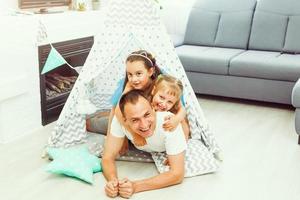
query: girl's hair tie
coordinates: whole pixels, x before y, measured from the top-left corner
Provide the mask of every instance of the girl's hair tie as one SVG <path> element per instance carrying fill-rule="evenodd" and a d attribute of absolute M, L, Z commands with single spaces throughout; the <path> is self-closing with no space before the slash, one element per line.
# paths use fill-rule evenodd
<path fill-rule="evenodd" d="M 127 59 L 132 56 L 139 56 L 144 58 L 150 62 L 152 67 L 153 66 L 154 66 L 153 62 L 151 61 L 152 60 L 147 57 L 147 52 L 144 51 L 138 54 L 136 53 L 131 53 L 128 57 Z"/>

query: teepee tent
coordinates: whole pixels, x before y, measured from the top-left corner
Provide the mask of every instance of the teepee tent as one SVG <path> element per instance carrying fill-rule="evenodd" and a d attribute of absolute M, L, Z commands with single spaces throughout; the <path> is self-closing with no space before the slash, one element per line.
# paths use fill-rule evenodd
<path fill-rule="evenodd" d="M 201 141 L 211 154 L 218 153 L 219 148 L 210 130 L 194 92 L 188 80 L 183 67 L 175 51 L 174 47 L 160 18 L 159 9 L 159 5 L 153 0 L 111 0 L 107 6 L 104 16 L 104 23 L 99 25 L 101 30 L 95 37 L 94 44 L 77 80 L 61 113 L 51 136 L 48 142 L 48 146 L 57 147 L 69 147 L 86 141 L 87 136 L 85 124 L 86 116 L 79 108 L 84 103 L 88 104 L 92 109 L 101 110 L 111 108 L 110 99 L 116 88 L 119 80 L 125 76 L 125 61 L 128 55 L 132 52 L 140 49 L 144 49 L 152 53 L 155 57 L 160 68 L 166 73 L 176 77 L 182 81 L 184 86 L 184 97 L 186 104 L 186 109 L 190 126 L 191 134 L 192 139 Z"/>

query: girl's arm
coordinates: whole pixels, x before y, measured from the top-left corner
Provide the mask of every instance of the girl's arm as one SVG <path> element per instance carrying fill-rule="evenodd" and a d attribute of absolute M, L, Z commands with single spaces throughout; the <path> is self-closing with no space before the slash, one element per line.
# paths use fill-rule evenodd
<path fill-rule="evenodd" d="M 179 107 L 177 113 L 176 112 L 175 116 L 179 122 L 183 122 L 181 121 L 185 120 L 186 116 L 186 112 L 185 108 L 181 105 L 181 102 L 178 107 Z"/>
<path fill-rule="evenodd" d="M 185 137 L 186 140 L 187 142 L 190 136 L 190 129 L 189 124 L 187 118 L 185 118 L 181 123 L 181 124 Z"/>
<path fill-rule="evenodd" d="M 186 115 L 186 111 L 182 105 L 180 103 L 179 106 L 178 111 L 174 113 L 174 115 L 167 116 L 165 119 L 165 123 L 163 124 L 163 128 L 167 131 L 172 131 L 176 129 L 176 128 L 179 124 L 180 123 L 185 120 Z"/>

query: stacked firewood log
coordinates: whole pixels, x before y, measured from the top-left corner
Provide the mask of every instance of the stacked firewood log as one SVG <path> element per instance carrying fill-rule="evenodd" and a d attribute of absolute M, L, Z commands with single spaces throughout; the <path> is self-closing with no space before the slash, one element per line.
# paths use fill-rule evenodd
<path fill-rule="evenodd" d="M 45 79 L 46 85 L 46 86 L 48 89 L 60 94 L 71 90 L 77 78 L 77 76 L 63 76 L 57 73 L 52 73 L 54 74 L 50 74 L 46 75 L 46 81 Z"/>

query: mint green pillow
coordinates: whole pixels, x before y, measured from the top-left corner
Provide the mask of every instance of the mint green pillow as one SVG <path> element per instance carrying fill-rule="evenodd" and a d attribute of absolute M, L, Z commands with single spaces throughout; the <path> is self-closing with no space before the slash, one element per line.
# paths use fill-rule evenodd
<path fill-rule="evenodd" d="M 91 154 L 86 146 L 78 146 L 80 147 L 62 148 L 47 148 L 47 152 L 53 161 L 46 166 L 46 171 L 57 174 L 62 174 L 80 179 L 88 183 L 93 184 L 93 173 L 102 171 L 100 160 L 99 158 Z"/>

